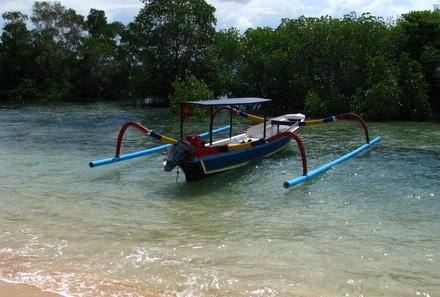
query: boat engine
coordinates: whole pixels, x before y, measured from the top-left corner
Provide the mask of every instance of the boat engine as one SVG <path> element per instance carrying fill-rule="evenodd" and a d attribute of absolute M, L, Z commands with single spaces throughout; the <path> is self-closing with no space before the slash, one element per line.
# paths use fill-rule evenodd
<path fill-rule="evenodd" d="M 164 171 L 170 172 L 171 171 L 178 165 L 185 161 L 190 161 L 194 159 L 195 153 L 195 149 L 193 145 L 185 139 L 182 139 L 178 141 L 178 142 L 174 147 L 174 152 L 171 159 L 167 159 L 164 167 Z"/>

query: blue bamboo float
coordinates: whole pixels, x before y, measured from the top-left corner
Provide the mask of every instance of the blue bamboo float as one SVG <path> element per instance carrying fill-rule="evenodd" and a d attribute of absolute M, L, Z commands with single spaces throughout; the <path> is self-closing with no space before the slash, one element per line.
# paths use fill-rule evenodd
<path fill-rule="evenodd" d="M 160 146 L 140 151 L 126 154 L 109 158 L 98 160 L 93 161 L 89 162 L 89 166 L 92 167 L 96 167 L 109 164 L 114 163 L 139 157 L 156 152 L 162 151 L 166 149 L 168 147 L 172 146 L 172 144 L 166 144 Z M 216 134 L 230 129 L 230 125 L 228 125 L 221 128 L 213 130 L 211 134 Z M 206 132 L 199 135 L 202 137 L 206 137 L 210 135 L 210 132 Z"/>
<path fill-rule="evenodd" d="M 372 145 L 379 141 L 382 137 L 376 137 L 376 138 L 353 151 L 317 169 L 311 171 L 306 174 L 285 182 L 284 181 L 283 187 L 288 188 L 297 185 L 311 178 L 328 170 L 332 167 L 347 160 L 352 157 L 366 149 L 367 149 Z"/>

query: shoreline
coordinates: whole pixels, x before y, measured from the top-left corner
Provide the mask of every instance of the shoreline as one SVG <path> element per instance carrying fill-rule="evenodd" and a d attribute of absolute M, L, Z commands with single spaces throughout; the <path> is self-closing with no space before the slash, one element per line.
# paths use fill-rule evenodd
<path fill-rule="evenodd" d="M 19 283 L 11 283 L 1 280 L 0 281 L 0 296 L 17 297 L 27 297 L 31 296 L 36 297 L 58 297 L 62 296 L 61 294 L 51 293 L 53 292 L 44 291 L 36 287 L 30 285 Z"/>

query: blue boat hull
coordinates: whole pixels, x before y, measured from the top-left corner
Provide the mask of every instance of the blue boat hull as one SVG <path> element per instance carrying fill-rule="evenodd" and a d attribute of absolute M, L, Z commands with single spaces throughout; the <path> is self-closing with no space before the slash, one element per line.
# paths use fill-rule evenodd
<path fill-rule="evenodd" d="M 191 161 L 184 161 L 178 166 L 184 171 L 187 183 L 205 178 L 213 174 L 221 172 L 241 166 L 242 166 L 253 160 L 273 154 L 281 150 L 290 142 L 291 138 L 289 137 L 283 137 L 270 142 L 246 149 L 223 153 L 205 157 L 197 158 Z"/>

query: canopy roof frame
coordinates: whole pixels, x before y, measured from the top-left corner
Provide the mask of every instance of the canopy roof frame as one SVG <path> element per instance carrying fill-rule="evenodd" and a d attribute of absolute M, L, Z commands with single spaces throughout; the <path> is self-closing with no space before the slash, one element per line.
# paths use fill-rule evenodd
<path fill-rule="evenodd" d="M 189 101 L 175 104 L 190 104 L 208 106 L 215 106 L 236 105 L 244 105 L 263 104 L 268 103 L 272 101 L 271 99 L 252 97 L 246 97 L 242 98 L 238 98 L 220 99 L 209 100 L 191 101 Z"/>
<path fill-rule="evenodd" d="M 210 140 L 209 142 L 211 146 L 212 144 L 213 116 L 213 107 L 224 106 L 251 105 L 258 104 L 262 104 L 264 113 L 264 133 L 263 137 L 266 138 L 266 124 L 267 118 L 265 106 L 266 103 L 272 102 L 272 100 L 270 99 L 254 97 L 243 97 L 245 98 L 240 98 L 218 99 L 210 100 L 190 101 L 175 103 L 177 105 L 181 105 L 180 120 L 180 130 L 181 138 L 183 138 L 183 132 L 184 110 L 184 106 L 189 104 L 192 105 L 199 105 L 203 106 L 210 107 L 210 117 L 209 130 Z M 232 112 L 231 110 L 230 123 L 230 138 L 232 135 Z"/>

